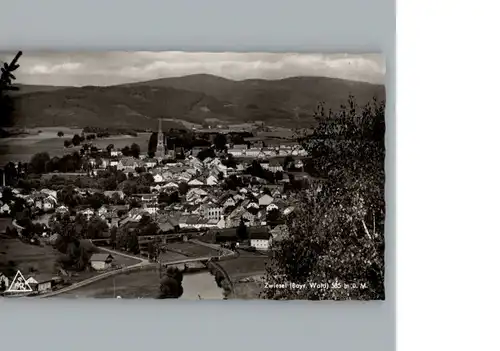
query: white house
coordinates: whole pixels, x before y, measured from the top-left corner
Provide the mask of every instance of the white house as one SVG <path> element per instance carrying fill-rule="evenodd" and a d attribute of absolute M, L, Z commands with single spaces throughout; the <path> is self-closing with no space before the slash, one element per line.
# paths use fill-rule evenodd
<path fill-rule="evenodd" d="M 233 197 L 228 197 L 223 203 L 223 208 L 226 208 L 231 206 L 235 206 L 236 204 L 235 199 L 234 201 Z"/>
<path fill-rule="evenodd" d="M 240 157 L 245 155 L 245 150 L 243 149 L 229 148 L 231 149 L 228 149 L 227 153 L 230 154 L 235 157 Z"/>
<path fill-rule="evenodd" d="M 92 209 L 89 208 L 85 209 L 86 210 L 79 212 L 88 219 L 94 215 L 94 211 Z"/>
<path fill-rule="evenodd" d="M 122 155 L 122 152 L 119 150 L 113 150 L 115 149 L 111 150 L 110 155 L 112 157 L 117 157 Z"/>
<path fill-rule="evenodd" d="M 204 184 L 203 182 L 197 179 L 194 179 L 188 182 L 189 187 L 190 186 L 203 186 Z"/>
<path fill-rule="evenodd" d="M 260 154 L 261 150 L 260 148 L 251 148 L 246 150 L 245 151 L 245 156 L 247 157 L 251 157 L 256 158 Z"/>
<path fill-rule="evenodd" d="M 57 199 L 54 197 L 50 195 L 46 197 L 43 202 L 43 209 L 44 211 L 48 211 L 52 210 L 56 207 L 57 203 Z"/>
<path fill-rule="evenodd" d="M 90 260 L 92 268 L 96 270 L 104 270 L 110 268 L 113 260 L 113 256 L 111 254 L 107 253 L 101 254 L 103 253 L 99 253 L 92 255 L 92 256 Z"/>
<path fill-rule="evenodd" d="M 275 160 L 271 160 L 269 163 L 268 168 L 271 172 L 275 173 L 278 172 L 282 172 L 283 170 L 283 168 L 279 161 Z"/>
<path fill-rule="evenodd" d="M 223 212 L 223 208 L 217 205 L 212 204 L 204 208 L 203 214 L 206 218 L 210 219 L 214 219 L 218 221 L 221 217 Z"/>
<path fill-rule="evenodd" d="M 250 246 L 254 247 L 258 250 L 262 250 L 264 251 L 269 249 L 271 236 L 267 227 L 254 227 L 249 230 L 250 231 L 249 235 L 250 239 Z"/>
<path fill-rule="evenodd" d="M 164 181 L 164 179 L 161 174 L 155 174 L 153 177 L 155 183 L 159 183 Z"/>
<path fill-rule="evenodd" d="M 0 207 L 0 213 L 4 214 L 5 212 L 6 214 L 10 213 L 10 206 L 7 204 L 5 204 Z"/>
<path fill-rule="evenodd" d="M 176 188 L 180 187 L 175 183 L 173 182 L 170 182 L 166 184 L 165 187 L 166 188 Z"/>
<path fill-rule="evenodd" d="M 113 167 L 118 167 L 119 163 L 119 161 L 117 160 L 111 160 L 110 162 L 110 166 Z"/>
<path fill-rule="evenodd" d="M 138 167 L 144 166 L 144 163 L 140 160 L 136 159 L 132 157 L 126 157 L 128 158 L 123 158 L 118 162 L 117 169 L 120 170 L 132 170 Z"/>
<path fill-rule="evenodd" d="M 246 209 L 254 208 L 257 209 L 259 208 L 259 205 L 258 204 L 254 202 L 250 202 L 246 207 Z"/>
<path fill-rule="evenodd" d="M 259 198 L 259 206 L 266 206 L 266 207 L 272 203 L 274 199 L 270 196 L 267 194 L 266 194 Z"/>
<path fill-rule="evenodd" d="M 150 158 L 146 158 L 145 160 L 144 158 L 145 167 L 149 168 L 153 168 L 154 167 L 158 164 L 156 159 Z"/>
<path fill-rule="evenodd" d="M 208 186 L 214 186 L 218 184 L 218 180 L 215 176 L 211 175 L 207 178 L 206 182 Z"/>
<path fill-rule="evenodd" d="M 276 204 L 272 203 L 266 207 L 266 211 L 269 212 L 274 210 L 278 210 L 278 206 Z"/>
<path fill-rule="evenodd" d="M 283 211 L 283 213 L 285 216 L 288 215 L 293 212 L 295 208 L 292 206 L 288 207 Z"/>
<path fill-rule="evenodd" d="M 57 206 L 56 213 L 60 213 L 61 214 L 69 212 L 69 211 L 68 207 L 67 207 L 63 205 L 62 205 L 58 207 Z"/>

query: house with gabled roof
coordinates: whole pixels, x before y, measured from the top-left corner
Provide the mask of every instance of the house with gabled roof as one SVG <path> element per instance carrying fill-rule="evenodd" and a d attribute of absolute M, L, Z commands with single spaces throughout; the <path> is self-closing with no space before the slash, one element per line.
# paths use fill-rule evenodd
<path fill-rule="evenodd" d="M 206 184 L 209 186 L 214 186 L 218 184 L 219 182 L 217 178 L 213 175 L 210 175 L 206 180 Z"/>
<path fill-rule="evenodd" d="M 79 211 L 79 215 L 80 214 L 84 216 L 88 219 L 90 219 L 93 215 L 94 217 L 94 213 L 93 209 L 89 208 L 87 208 L 81 211 Z"/>
<path fill-rule="evenodd" d="M 90 261 L 92 268 L 96 270 L 104 270 L 110 268 L 112 264 L 113 259 L 114 259 L 112 255 L 109 253 L 96 253 L 91 256 Z"/>
<path fill-rule="evenodd" d="M 157 173 L 158 174 L 153 175 L 153 178 L 155 183 L 159 183 L 164 182 L 165 179 L 164 178 L 161 174 Z"/>
<path fill-rule="evenodd" d="M 153 168 L 157 166 L 158 162 L 158 160 L 154 158 L 146 158 L 144 159 L 143 160 L 144 164 L 146 168 Z"/>
<path fill-rule="evenodd" d="M 54 279 L 52 275 L 44 274 L 36 274 L 35 276 L 31 276 L 25 281 L 29 284 L 33 291 L 37 291 L 39 293 L 43 293 L 52 290 Z"/>
<path fill-rule="evenodd" d="M 142 160 L 136 159 L 132 157 L 127 157 L 120 159 L 117 165 L 117 169 L 120 170 L 135 170 L 135 168 L 144 166 L 144 162 Z"/>
<path fill-rule="evenodd" d="M 265 194 L 259 198 L 259 206 L 267 206 L 271 204 L 274 200 L 273 197 L 272 197 L 267 194 Z"/>
<path fill-rule="evenodd" d="M 204 182 L 200 181 L 200 180 L 195 178 L 195 179 L 190 180 L 187 184 L 190 186 L 196 187 L 197 186 L 201 186 L 205 185 Z"/>

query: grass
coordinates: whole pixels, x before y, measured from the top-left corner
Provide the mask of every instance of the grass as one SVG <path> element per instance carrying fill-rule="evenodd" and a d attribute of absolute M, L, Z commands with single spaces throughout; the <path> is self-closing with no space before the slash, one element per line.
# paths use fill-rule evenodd
<path fill-rule="evenodd" d="M 78 289 L 58 295 L 56 297 L 71 298 L 112 298 L 119 295 L 123 298 L 154 298 L 158 295 L 159 291 L 160 278 L 159 273 L 155 268 L 150 270 L 142 271 L 119 275 L 112 278 L 108 278 Z M 180 299 L 198 299 L 198 293 L 204 299 L 222 299 L 222 290 L 218 288 L 213 277 L 207 272 L 201 273 L 185 274 L 183 280 L 184 293 Z"/>
<path fill-rule="evenodd" d="M 233 282 L 237 280 L 242 278 L 264 273 L 265 271 L 265 265 L 267 261 L 267 256 L 259 253 L 258 252 L 254 253 L 240 251 L 240 256 L 236 258 L 219 262 L 220 266 L 227 272 Z"/>
<path fill-rule="evenodd" d="M 56 156 L 60 157 L 73 152 L 79 151 L 79 147 L 65 149 L 63 145 L 64 141 L 73 137 L 74 133 L 67 133 L 61 138 L 57 137 L 56 132 L 58 128 L 54 128 L 53 134 L 46 135 L 49 132 L 44 132 L 42 137 L 24 138 L 6 138 L 0 140 L 0 164 L 3 165 L 10 161 L 19 161 L 28 162 L 34 154 L 41 152 L 48 152 L 51 157 Z M 109 144 L 113 144 L 117 148 L 122 148 L 133 143 L 137 143 L 142 151 L 147 151 L 148 144 L 150 133 L 139 133 L 137 137 L 127 136 L 113 136 L 106 138 L 93 140 L 93 144 L 101 148 L 106 148 Z"/>
<path fill-rule="evenodd" d="M 174 261 L 182 260 L 187 258 L 187 256 L 175 252 L 169 251 L 168 251 L 161 253 L 161 254 L 160 258 L 162 263 L 165 262 L 163 263 Z"/>
<path fill-rule="evenodd" d="M 219 256 L 219 251 L 208 247 L 187 242 L 171 243 L 167 245 L 167 248 L 182 254 L 188 257 L 196 257 L 215 256 Z"/>
<path fill-rule="evenodd" d="M 40 274 L 54 274 L 54 265 L 59 255 L 59 253 L 49 245 L 41 246 L 31 245 L 24 243 L 18 239 L 5 238 L 1 238 L 0 255 L 0 272 L 4 272 L 7 268 L 9 261 L 13 261 L 16 265 L 14 268 L 21 271 L 25 277 L 30 274 L 30 270 Z"/>

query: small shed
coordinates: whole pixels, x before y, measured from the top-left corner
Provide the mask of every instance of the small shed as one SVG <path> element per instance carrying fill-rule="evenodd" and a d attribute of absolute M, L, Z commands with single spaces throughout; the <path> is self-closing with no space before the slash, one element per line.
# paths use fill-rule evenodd
<path fill-rule="evenodd" d="M 49 291 L 52 289 L 54 278 L 50 275 L 48 275 L 38 274 L 34 276 L 30 276 L 26 281 L 32 288 L 33 290 L 38 292 L 41 293 Z"/>
<path fill-rule="evenodd" d="M 92 256 L 90 260 L 92 268 L 96 270 L 104 270 L 110 268 L 111 264 L 113 260 L 113 256 L 111 254 L 107 253 L 99 253 L 92 255 Z"/>

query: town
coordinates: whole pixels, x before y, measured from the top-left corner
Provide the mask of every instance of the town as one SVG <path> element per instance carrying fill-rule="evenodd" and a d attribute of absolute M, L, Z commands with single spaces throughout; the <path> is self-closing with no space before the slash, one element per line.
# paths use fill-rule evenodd
<path fill-rule="evenodd" d="M 183 269 L 202 267 L 225 256 L 257 256 L 259 269 L 249 265 L 246 273 L 245 263 L 238 265 L 238 278 L 246 278 L 264 273 L 266 259 L 271 253 L 272 243 L 286 235 L 286 217 L 293 215 L 294 205 L 290 192 L 306 187 L 311 177 L 307 171 L 307 153 L 295 138 L 281 138 L 275 133 L 215 127 L 189 131 L 175 130 L 164 131 L 159 118 L 158 131 L 151 133 L 148 150 L 141 150 L 137 143 L 118 149 L 112 143 L 105 148 L 96 147 L 92 142 L 106 133 L 82 133 L 60 144 L 68 152 L 62 157 L 53 157 L 43 152 L 33 155 L 29 163 L 9 162 L 2 170 L 2 190 L 0 194 L 1 235 L 10 238 L 16 237 L 26 244 L 34 246 L 47 245 L 59 251 L 53 271 L 29 267 L 25 274 L 27 283 L 32 283 L 34 295 L 45 294 L 70 287 L 109 271 L 150 264 L 168 265 L 190 257 L 193 262 L 184 262 Z M 0 271 L 0 290 L 6 291 L 13 279 L 20 262 L 13 258 Z M 211 270 L 220 286 L 225 277 L 232 281 L 220 263 L 216 265 L 224 274 Z M 235 284 L 231 281 L 225 284 L 227 290 Z M 118 257 L 125 258 L 120 265 Z"/>

